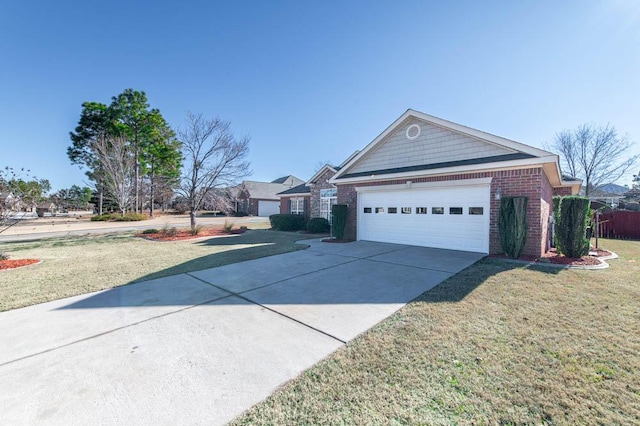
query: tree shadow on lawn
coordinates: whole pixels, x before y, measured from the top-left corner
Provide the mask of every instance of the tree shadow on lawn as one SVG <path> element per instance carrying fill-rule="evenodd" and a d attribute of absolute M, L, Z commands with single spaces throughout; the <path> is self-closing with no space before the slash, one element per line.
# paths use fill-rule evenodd
<path fill-rule="evenodd" d="M 557 267 L 543 265 L 520 263 L 493 258 L 484 258 L 484 259 L 444 281 L 439 285 L 431 290 L 423 293 L 412 302 L 441 303 L 446 303 L 459 302 L 466 298 L 473 291 L 491 277 L 504 272 L 519 269 L 526 269 L 554 275 L 556 275 L 566 269 Z"/>
<path fill-rule="evenodd" d="M 226 237 L 199 241 L 201 245 L 226 246 L 253 244 L 254 246 L 210 254 L 140 278 L 124 286 L 116 287 L 58 309 L 74 309 L 134 306 L 195 305 L 220 300 L 236 295 L 264 305 L 310 305 L 351 304 L 355 305 L 404 304 L 414 300 L 432 303 L 459 302 L 492 275 L 512 269 L 531 268 L 548 273 L 559 273 L 558 269 L 524 265 L 492 259 L 484 259 L 455 275 L 446 272 L 366 259 L 359 259 L 313 251 L 293 253 L 289 256 L 273 258 L 268 256 L 294 251 L 290 234 L 280 246 L 273 240 L 281 235 L 265 231 L 255 233 L 249 238 Z M 244 265 L 240 262 L 263 258 L 249 265 Z M 223 269 L 210 269 L 226 265 Z"/>

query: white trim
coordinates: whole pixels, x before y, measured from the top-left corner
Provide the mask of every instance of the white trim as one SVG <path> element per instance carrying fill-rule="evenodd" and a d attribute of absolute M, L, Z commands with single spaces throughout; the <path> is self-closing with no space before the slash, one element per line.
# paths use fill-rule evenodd
<path fill-rule="evenodd" d="M 335 169 L 331 166 L 327 164 L 326 164 L 304 184 L 307 186 L 312 186 L 312 182 L 318 178 L 327 170 L 334 172 L 332 173 L 336 173 L 336 169 Z"/>
<path fill-rule="evenodd" d="M 374 186 L 356 187 L 355 189 L 357 193 L 383 191 L 395 191 L 436 188 L 458 186 L 481 186 L 490 185 L 493 179 L 491 176 L 486 178 L 464 179 L 445 181 L 412 183 L 411 185 L 403 184 L 381 185 Z"/>
<path fill-rule="evenodd" d="M 406 138 L 409 140 L 414 140 L 418 138 L 420 136 L 422 128 L 417 124 L 414 123 L 409 126 L 408 127 L 405 133 Z M 410 130 L 412 129 L 415 128 L 417 129 L 417 133 L 413 136 L 410 136 Z"/>
<path fill-rule="evenodd" d="M 500 146 L 543 158 L 553 155 L 552 153 L 517 142 L 474 129 L 452 122 L 417 111 L 409 109 L 397 119 L 361 151 L 355 156 L 342 168 L 334 175 L 333 179 L 338 178 L 346 173 L 348 169 L 363 157 L 375 147 L 399 125 L 409 117 L 413 117 L 447 129 L 460 133 Z"/>
<path fill-rule="evenodd" d="M 360 182 L 389 180 L 419 177 L 446 175 L 473 172 L 485 172 L 524 168 L 543 167 L 543 163 L 548 163 L 555 162 L 555 156 L 549 157 L 517 160 L 458 166 L 443 168 L 396 173 L 344 178 L 336 180 L 337 175 L 330 179 L 330 183 L 337 185 L 349 183 Z"/>
<path fill-rule="evenodd" d="M 284 194 L 278 195 L 280 198 L 285 197 L 289 198 L 304 197 L 309 197 L 312 195 L 309 193 L 301 193 L 297 194 L 291 193 L 293 194 Z"/>

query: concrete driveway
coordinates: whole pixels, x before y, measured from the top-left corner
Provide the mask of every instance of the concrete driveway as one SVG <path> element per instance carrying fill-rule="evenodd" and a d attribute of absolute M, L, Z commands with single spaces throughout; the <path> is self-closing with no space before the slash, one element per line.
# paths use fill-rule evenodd
<path fill-rule="evenodd" d="M 388 316 L 425 291 L 482 258 L 482 254 L 359 241 L 347 244 L 333 244 L 312 240 L 310 249 L 136 284 L 0 313 L 0 411 L 4 424 L 45 424 L 224 424 L 272 393 L 275 389 Z"/>

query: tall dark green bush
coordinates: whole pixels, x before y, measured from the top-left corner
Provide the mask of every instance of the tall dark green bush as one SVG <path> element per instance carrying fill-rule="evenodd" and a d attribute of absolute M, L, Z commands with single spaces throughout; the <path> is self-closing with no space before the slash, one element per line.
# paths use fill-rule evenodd
<path fill-rule="evenodd" d="M 307 231 L 310 233 L 328 233 L 330 229 L 330 225 L 328 220 L 324 218 L 312 218 L 307 225 Z"/>
<path fill-rule="evenodd" d="M 503 197 L 501 201 L 498 226 L 499 226 L 500 239 L 502 248 L 505 254 L 512 258 L 519 258 L 525 246 L 527 234 L 527 225 L 526 216 L 528 197 Z"/>
<path fill-rule="evenodd" d="M 590 200 L 585 197 L 571 196 L 563 197 L 559 210 L 559 215 L 556 225 L 556 239 L 558 251 L 568 257 L 578 258 L 589 253 L 589 241 L 586 237 L 586 229 L 588 225 L 589 217 Z"/>
<path fill-rule="evenodd" d="M 337 204 L 332 206 L 332 216 L 333 234 L 336 239 L 340 240 L 344 239 L 344 233 L 346 225 L 347 213 L 347 205 L 341 204 Z"/>
<path fill-rule="evenodd" d="M 292 214 L 274 214 L 269 217 L 271 228 L 275 230 L 286 231 L 295 231 L 304 230 L 306 226 L 306 223 L 304 215 Z"/>

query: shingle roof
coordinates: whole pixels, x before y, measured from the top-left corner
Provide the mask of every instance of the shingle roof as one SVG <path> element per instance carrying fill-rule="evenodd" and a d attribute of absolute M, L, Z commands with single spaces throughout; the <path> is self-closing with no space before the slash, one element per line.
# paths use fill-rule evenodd
<path fill-rule="evenodd" d="M 276 195 L 294 195 L 298 194 L 302 195 L 306 194 L 310 194 L 311 190 L 311 188 L 305 184 L 304 183 L 297 186 L 279 193 Z"/>
<path fill-rule="evenodd" d="M 428 170 L 446 167 L 451 167 L 465 165 L 471 165 L 520 159 L 532 158 L 532 155 L 524 153 L 517 153 L 515 154 L 510 154 L 472 159 L 422 165 L 376 170 L 363 172 L 351 173 L 340 176 L 337 180 L 348 178 L 366 176 L 377 175 Z"/>
<path fill-rule="evenodd" d="M 288 183 L 291 185 L 296 185 L 304 182 L 304 181 L 292 175 L 288 175 L 288 176 L 281 177 L 274 180 L 269 183 L 284 184 Z"/>

